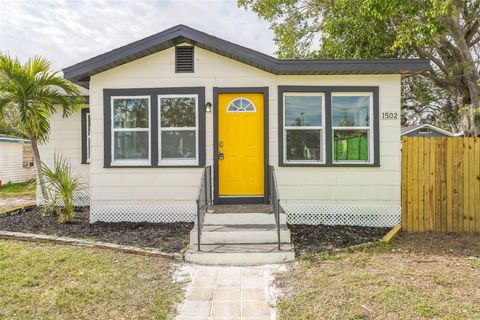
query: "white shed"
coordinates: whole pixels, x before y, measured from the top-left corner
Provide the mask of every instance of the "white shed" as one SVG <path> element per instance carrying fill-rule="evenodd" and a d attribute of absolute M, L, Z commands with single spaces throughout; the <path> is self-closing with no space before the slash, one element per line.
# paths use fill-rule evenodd
<path fill-rule="evenodd" d="M 0 135 L 0 181 L 4 184 L 11 182 L 13 183 L 26 181 L 35 177 L 36 171 L 34 167 L 34 159 L 31 145 L 29 140 L 4 136 Z"/>

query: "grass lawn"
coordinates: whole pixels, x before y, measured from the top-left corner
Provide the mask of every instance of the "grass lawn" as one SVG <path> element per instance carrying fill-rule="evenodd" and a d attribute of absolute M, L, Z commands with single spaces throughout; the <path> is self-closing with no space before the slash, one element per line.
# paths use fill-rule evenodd
<path fill-rule="evenodd" d="M 0 189 L 0 197 L 22 196 L 25 195 L 35 195 L 35 181 L 30 180 L 25 182 L 4 184 Z"/>
<path fill-rule="evenodd" d="M 36 190 L 35 181 L 34 180 L 18 183 L 10 183 L 2 185 L 0 189 L 0 215 L 2 211 L 3 211 L 22 206 L 35 202 L 35 196 Z"/>
<path fill-rule="evenodd" d="M 279 319 L 480 319 L 480 234 L 472 235 L 436 235 L 430 234 L 408 235 L 403 234 L 393 245 L 381 245 L 357 252 L 319 255 L 301 260 L 289 273 L 281 274 L 278 283 L 287 293 L 278 301 Z"/>
<path fill-rule="evenodd" d="M 181 285 L 172 282 L 172 260 L 125 254 L 102 250 L 46 244 L 39 244 L 6 240 L 0 240 L 0 319 L 166 319 L 173 315 L 175 304 L 183 298 L 183 291 Z"/>

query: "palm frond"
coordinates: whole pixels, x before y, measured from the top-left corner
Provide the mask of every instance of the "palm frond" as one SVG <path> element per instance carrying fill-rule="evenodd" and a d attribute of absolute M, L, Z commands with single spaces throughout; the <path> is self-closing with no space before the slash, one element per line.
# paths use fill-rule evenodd
<path fill-rule="evenodd" d="M 39 139 L 40 143 L 48 140 L 51 118 L 58 111 L 53 105 L 61 105 L 63 109 L 62 113 L 64 117 L 68 117 L 73 113 L 78 110 L 83 102 L 83 98 L 76 85 L 61 77 L 58 71 L 50 71 L 51 64 L 47 59 L 37 56 L 30 58 L 23 66 L 17 58 L 12 58 L 8 54 L 0 53 L 0 91 L 1 95 L 0 104 L 0 110 L 4 108 L 6 105 L 10 105 L 17 110 L 17 114 L 25 130 L 30 135 Z"/>
<path fill-rule="evenodd" d="M 56 211 L 63 210 L 64 214 L 64 218 L 60 218 L 65 222 L 69 222 L 73 220 L 74 203 L 78 193 L 83 189 L 78 177 L 74 175 L 73 169 L 67 159 L 63 158 L 60 154 L 55 153 L 53 167 L 50 168 L 47 164 L 43 163 L 42 166 L 42 172 L 45 177 L 46 183 L 46 188 L 50 197 L 46 206 Z"/>

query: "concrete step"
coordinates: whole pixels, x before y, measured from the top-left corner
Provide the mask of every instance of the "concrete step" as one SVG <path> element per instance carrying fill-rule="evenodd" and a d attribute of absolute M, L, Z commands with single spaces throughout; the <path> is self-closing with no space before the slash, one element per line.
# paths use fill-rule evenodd
<path fill-rule="evenodd" d="M 230 224 L 226 225 L 204 225 L 201 234 L 201 244 L 237 244 L 246 242 L 255 244 L 262 243 L 277 243 L 278 241 L 277 229 L 275 224 L 249 224 L 233 225 Z M 291 243 L 290 231 L 285 224 L 280 226 L 280 239 L 282 243 Z M 193 245 L 198 242 L 197 229 L 195 226 L 190 233 L 190 244 Z"/>
<path fill-rule="evenodd" d="M 275 224 L 275 218 L 273 214 L 269 213 L 207 213 L 205 216 L 204 225 L 237 225 L 246 224 L 250 225 L 254 224 L 258 225 L 265 224 L 269 225 L 271 224 Z M 281 212 L 280 217 L 280 224 L 286 224 L 286 214 Z"/>
<path fill-rule="evenodd" d="M 201 245 L 201 251 L 197 251 L 197 246 L 191 246 L 187 252 L 185 258 L 187 262 L 200 264 L 213 265 L 249 265 L 272 264 L 276 264 L 294 261 L 295 255 L 291 244 L 281 244 L 281 250 L 278 250 L 277 244 L 228 244 L 226 245 Z"/>

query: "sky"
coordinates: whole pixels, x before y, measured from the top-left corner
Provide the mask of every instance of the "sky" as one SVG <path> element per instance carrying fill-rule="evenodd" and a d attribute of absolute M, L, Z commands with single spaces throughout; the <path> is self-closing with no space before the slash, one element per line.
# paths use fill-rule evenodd
<path fill-rule="evenodd" d="M 31 56 L 40 55 L 49 59 L 56 70 L 66 67 L 169 28 L 178 24 L 184 24 L 207 33 L 270 55 L 277 51 L 273 41 L 273 33 L 269 28 L 269 24 L 257 17 L 255 13 L 237 7 L 235 0 L 72 0 L 0 0 L 0 50 L 25 61 Z"/>

